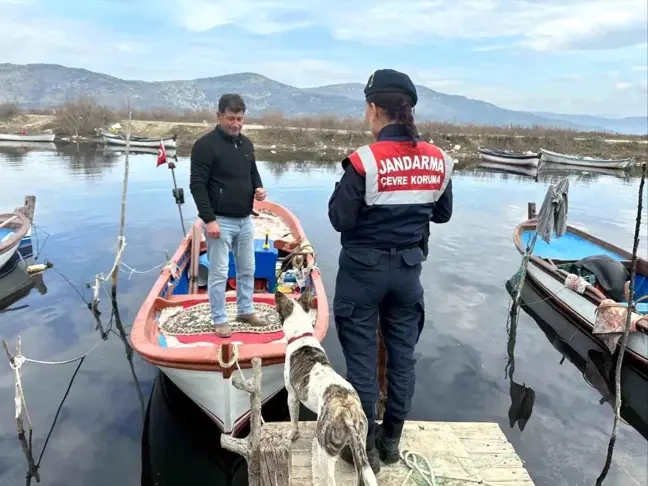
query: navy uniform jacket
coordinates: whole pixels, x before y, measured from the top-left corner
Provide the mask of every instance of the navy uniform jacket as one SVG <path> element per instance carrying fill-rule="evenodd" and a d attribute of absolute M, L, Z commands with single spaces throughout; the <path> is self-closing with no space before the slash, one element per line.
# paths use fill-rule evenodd
<path fill-rule="evenodd" d="M 405 248 L 420 245 L 427 256 L 427 240 L 429 236 L 429 222 L 444 223 L 450 220 L 452 213 L 452 181 L 450 180 L 443 193 L 436 203 L 388 205 L 378 205 L 368 206 L 365 202 L 365 177 L 357 172 L 349 160 L 347 157 L 342 163 L 345 170 L 344 175 L 336 186 L 329 202 L 329 218 L 334 229 L 341 233 L 341 245 L 346 248 L 369 248 L 378 249 Z M 391 124 L 382 129 L 378 137 L 378 141 L 411 141 L 404 126 L 399 124 Z"/>

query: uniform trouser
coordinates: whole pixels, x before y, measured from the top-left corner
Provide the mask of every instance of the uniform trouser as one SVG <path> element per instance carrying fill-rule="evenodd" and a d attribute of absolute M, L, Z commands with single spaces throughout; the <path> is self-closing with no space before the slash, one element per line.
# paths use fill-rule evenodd
<path fill-rule="evenodd" d="M 379 318 L 387 355 L 387 372 L 388 386 L 384 422 L 402 424 L 410 410 L 415 386 L 415 365 L 414 350 L 423 327 L 425 315 L 424 310 L 423 289 L 420 281 L 421 265 L 425 258 L 419 247 L 402 250 L 378 250 L 363 248 L 343 248 L 340 254 L 334 302 L 334 310 L 336 327 L 347 365 L 347 379 L 357 391 L 372 431 L 376 416 L 376 407 L 379 396 L 379 385 L 377 379 L 377 328 Z"/>

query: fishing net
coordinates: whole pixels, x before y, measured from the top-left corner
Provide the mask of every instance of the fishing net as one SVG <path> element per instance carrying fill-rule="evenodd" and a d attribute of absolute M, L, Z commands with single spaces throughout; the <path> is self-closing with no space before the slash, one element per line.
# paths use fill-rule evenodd
<path fill-rule="evenodd" d="M 214 333 L 209 303 L 205 302 L 185 307 L 181 306 L 164 308 L 159 317 L 158 328 L 162 333 L 170 335 L 194 335 Z M 258 334 L 282 332 L 282 324 L 274 305 L 264 303 L 254 302 L 255 311 L 260 318 L 265 319 L 268 325 L 261 327 L 253 326 L 248 323 L 236 320 L 237 312 L 236 302 L 226 302 L 226 310 L 232 333 L 249 333 Z"/>
<path fill-rule="evenodd" d="M 274 240 L 294 241 L 294 237 L 289 225 L 284 220 L 284 219 L 268 210 L 264 209 L 257 211 L 260 216 L 254 216 L 253 218 L 255 230 L 255 239 L 264 239 L 265 237 L 266 231 L 269 231 L 269 239 Z"/>

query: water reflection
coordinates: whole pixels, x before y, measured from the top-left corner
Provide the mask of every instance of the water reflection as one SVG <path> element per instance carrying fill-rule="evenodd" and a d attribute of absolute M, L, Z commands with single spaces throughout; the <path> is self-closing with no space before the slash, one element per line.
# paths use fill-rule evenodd
<path fill-rule="evenodd" d="M 30 275 L 27 270 L 27 266 L 37 263 L 33 257 L 23 259 L 17 252 L 0 270 L 0 314 L 20 310 L 28 307 L 29 304 L 19 305 L 18 302 L 28 296 L 34 288 L 35 288 L 41 296 L 47 294 L 47 287 L 44 281 L 44 272 L 40 272 L 35 274 Z"/>

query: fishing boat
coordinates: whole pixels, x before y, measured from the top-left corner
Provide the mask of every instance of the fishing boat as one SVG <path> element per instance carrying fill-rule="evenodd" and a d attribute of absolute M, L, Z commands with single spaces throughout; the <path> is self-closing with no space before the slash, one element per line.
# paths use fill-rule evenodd
<path fill-rule="evenodd" d="M 132 147 L 159 148 L 161 141 L 166 148 L 177 148 L 176 135 L 172 137 L 158 138 L 139 136 L 130 136 L 130 146 Z M 127 138 L 126 134 L 120 133 L 112 133 L 108 131 L 103 131 L 101 132 L 104 142 L 107 144 L 113 145 L 126 146 L 126 140 Z"/>
<path fill-rule="evenodd" d="M 571 325 L 559 329 L 561 339 L 569 343 L 577 331 L 588 337 L 587 346 L 578 350 L 583 355 L 595 349 L 610 356 L 617 354 L 618 333 L 595 333 L 595 326 L 600 327 L 601 319 L 608 325 L 623 327 L 625 323 L 625 309 L 629 296 L 629 274 L 631 253 L 572 225 L 567 225 L 566 233 L 556 240 L 555 233 L 550 243 L 537 239 L 528 263 L 525 286 L 527 285 Z M 629 335 L 624 362 L 627 369 L 628 405 L 643 414 L 648 414 L 648 299 L 638 303 L 632 317 L 637 329 Z M 529 219 L 519 224 L 513 232 L 513 239 L 518 252 L 524 254 L 536 231 L 537 215 L 531 214 Z M 636 271 L 634 301 L 648 295 L 648 261 L 638 257 Z"/>
<path fill-rule="evenodd" d="M 541 148 L 540 155 L 542 162 L 551 162 L 557 164 L 562 164 L 574 166 L 591 167 L 614 169 L 624 169 L 630 166 L 631 162 L 631 158 L 621 159 L 604 159 L 564 154 L 559 153 L 544 149 Z"/>
<path fill-rule="evenodd" d="M 0 133 L 0 141 L 28 142 L 54 142 L 56 135 L 51 132 L 43 132 L 41 133 Z"/>
<path fill-rule="evenodd" d="M 315 264 L 315 255 L 299 221 L 292 212 L 274 202 L 255 202 L 253 219 L 255 227 L 255 311 L 270 323 L 265 328 L 254 328 L 236 320 L 236 269 L 231 253 L 226 296 L 227 309 L 232 330 L 232 338 L 221 338 L 214 333 L 206 291 L 209 263 L 202 221 L 198 220 L 187 233 L 169 263 L 163 270 L 145 299 L 135 319 L 131 335 L 132 346 L 144 359 L 155 365 L 179 388 L 206 412 L 225 433 L 237 435 L 249 421 L 250 407 L 249 395 L 233 386 L 233 379 L 242 375 L 247 379 L 252 376 L 251 359 L 260 356 L 263 365 L 262 402 L 266 402 L 284 388 L 283 372 L 286 346 L 286 341 L 274 303 L 274 291 L 278 290 L 296 298 L 308 287 L 312 294 L 312 316 L 315 336 L 322 342 L 328 329 L 329 308 L 321 275 Z"/>
<path fill-rule="evenodd" d="M 0 213 L 0 271 L 9 262 L 19 249 L 19 247 L 31 247 L 31 221 L 21 212 L 16 211 L 8 213 Z"/>
<path fill-rule="evenodd" d="M 523 153 L 506 150 L 492 149 L 484 147 L 478 147 L 479 158 L 484 161 L 517 166 L 537 167 L 539 163 L 539 157 L 537 153 L 529 152 Z"/>
<path fill-rule="evenodd" d="M 562 164 L 558 164 L 550 162 L 542 161 L 539 170 L 540 176 L 558 176 L 562 177 L 569 176 L 575 176 L 580 180 L 595 180 L 601 175 L 610 176 L 620 178 L 626 178 L 630 175 L 622 168 L 591 167 L 583 168 L 576 166 Z"/>
<path fill-rule="evenodd" d="M 551 344 L 561 355 L 578 368 L 586 382 L 600 393 L 601 397 L 598 403 L 602 405 L 607 403 L 614 408 L 616 357 L 601 349 L 592 338 L 591 333 L 571 319 L 553 305 L 545 301 L 532 285 L 524 285 L 521 295 L 521 307 L 536 323 Z M 637 379 L 637 373 L 626 361 L 621 368 L 621 417 L 648 441 L 648 399 L 648 383 L 643 383 L 643 388 L 636 388 L 645 377 Z M 514 296 L 513 277 L 505 284 L 509 295 Z M 641 402 L 640 392 L 644 390 L 643 406 L 637 407 Z"/>

